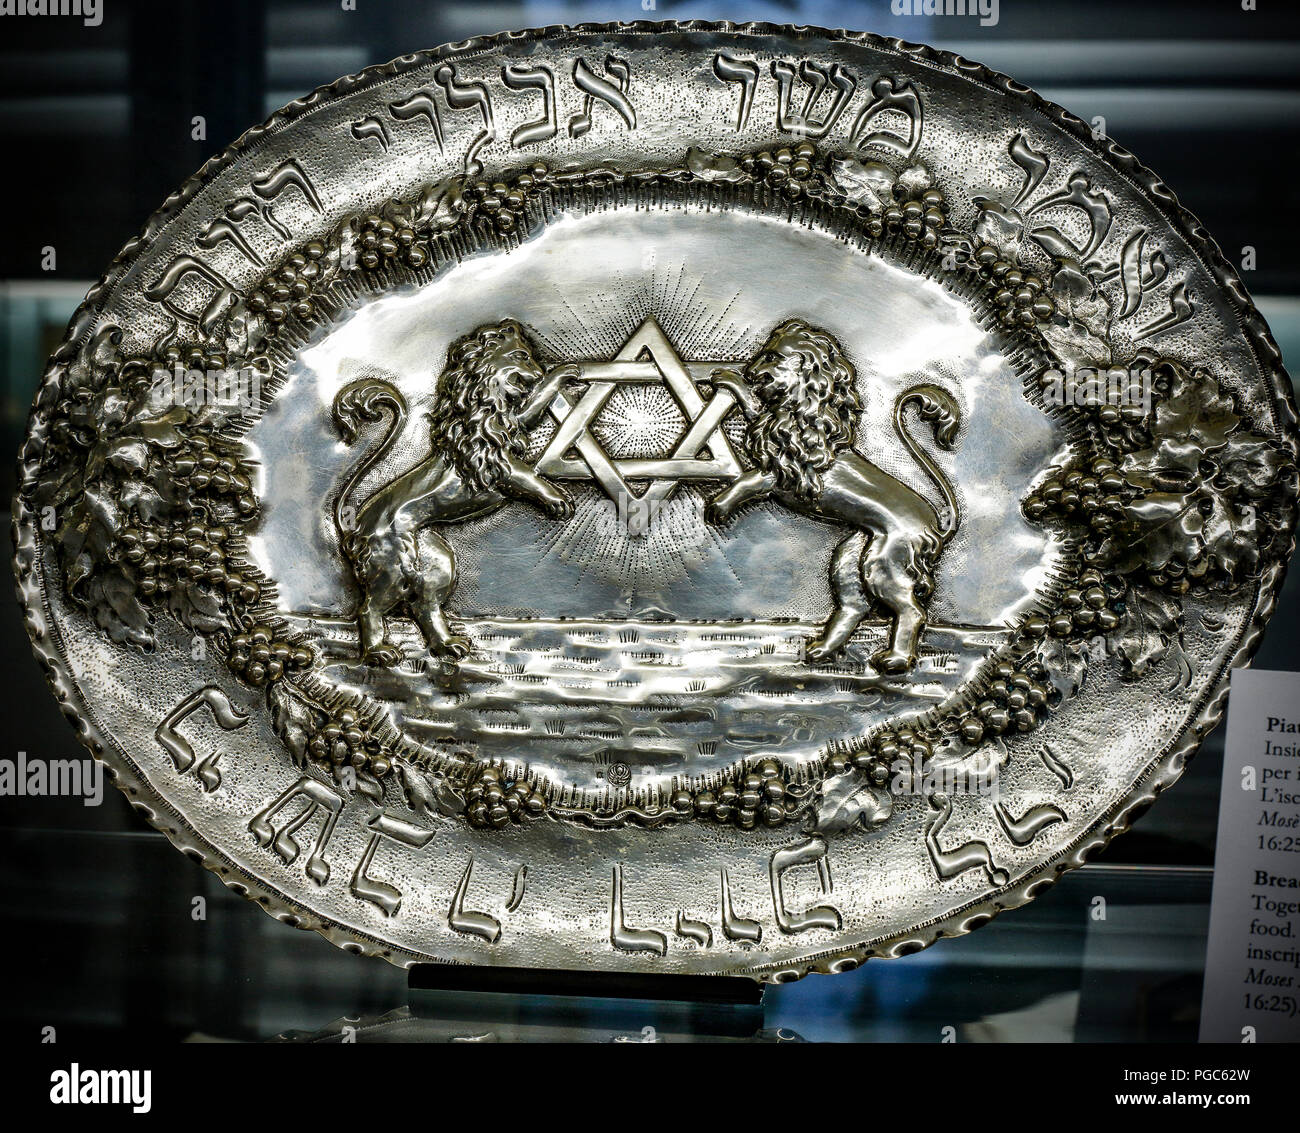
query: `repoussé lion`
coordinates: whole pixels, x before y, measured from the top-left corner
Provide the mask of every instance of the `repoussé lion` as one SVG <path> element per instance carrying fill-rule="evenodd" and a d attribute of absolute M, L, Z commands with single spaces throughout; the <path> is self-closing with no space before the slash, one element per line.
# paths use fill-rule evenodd
<path fill-rule="evenodd" d="M 906 407 L 916 405 L 923 419 L 933 422 L 936 441 L 942 448 L 952 448 L 960 423 L 959 409 L 950 395 L 935 385 L 919 384 L 900 393 L 894 408 L 894 426 L 905 447 L 941 492 L 947 509 L 943 520 L 925 497 L 856 452 L 852 446 L 862 408 L 853 367 L 832 334 L 795 317 L 779 324 L 743 371 L 715 370 L 716 388 L 729 388 L 748 421 L 742 445 L 752 467 L 706 504 L 706 520 L 721 524 L 745 503 L 770 498 L 793 510 L 854 529 L 835 549 L 830 567 L 835 610 L 806 653 L 814 662 L 832 657 L 845 646 L 875 601 L 889 611 L 894 621 L 888 643 L 871 658 L 878 672 L 901 674 L 914 667 L 939 555 L 958 527 L 958 507 L 953 488 L 929 456 L 908 434 L 903 415 Z"/>
<path fill-rule="evenodd" d="M 373 665 L 390 666 L 402 661 L 402 652 L 386 637 L 385 616 L 404 603 L 416 622 L 432 654 L 454 659 L 467 655 L 471 642 L 450 629 L 444 607 L 457 582 L 457 562 L 449 542 L 434 528 L 487 514 L 513 498 L 535 504 L 552 518 L 567 518 L 574 511 L 571 496 L 524 463 L 527 429 L 539 419 L 565 382 L 579 374 L 575 366 L 560 366 L 546 373 L 521 325 L 510 319 L 480 327 L 452 343 L 430 413 L 430 452 L 419 464 L 379 487 L 356 506 L 352 498 L 370 470 L 384 457 L 400 434 L 408 412 L 405 400 L 393 384 L 374 378 L 357 379 L 339 392 L 332 407 L 335 424 L 346 442 L 355 441 L 361 422 L 393 417 L 388 430 L 351 473 L 336 499 L 334 513 L 341 544 L 361 592 L 357 613 L 362 658 Z M 425 532 L 423 557 L 417 534 Z"/>

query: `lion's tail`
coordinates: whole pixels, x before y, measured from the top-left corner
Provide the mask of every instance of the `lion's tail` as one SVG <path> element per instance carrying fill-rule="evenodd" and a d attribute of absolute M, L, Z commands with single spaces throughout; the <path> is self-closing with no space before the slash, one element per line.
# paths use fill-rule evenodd
<path fill-rule="evenodd" d="M 961 421 L 960 411 L 954 399 L 940 387 L 928 383 L 911 387 L 898 396 L 894 409 L 894 423 L 896 431 L 911 455 L 935 484 L 944 498 L 946 514 L 941 521 L 941 536 L 945 544 L 952 538 L 959 526 L 958 504 L 953 486 L 928 453 L 916 443 L 906 427 L 904 414 L 909 405 L 915 405 L 922 420 L 933 423 L 933 433 L 937 444 L 945 450 L 953 448 Z"/>
<path fill-rule="evenodd" d="M 385 380 L 369 377 L 352 381 L 338 393 L 333 404 L 333 421 L 342 439 L 349 445 L 355 442 L 363 422 L 375 422 L 381 420 L 386 412 L 391 414 L 392 422 L 379 443 L 374 445 L 352 471 L 336 498 L 334 506 L 335 520 L 340 533 L 346 535 L 355 530 L 356 523 L 349 504 L 353 493 L 366 474 L 389 448 L 399 432 L 407 416 L 407 403 L 395 386 Z"/>

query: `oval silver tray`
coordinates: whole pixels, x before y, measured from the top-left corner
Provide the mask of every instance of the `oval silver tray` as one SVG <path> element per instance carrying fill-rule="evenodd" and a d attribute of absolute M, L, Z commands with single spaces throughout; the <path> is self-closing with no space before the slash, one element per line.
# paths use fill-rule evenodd
<path fill-rule="evenodd" d="M 433 961 L 791 978 L 912 951 L 1027 901 L 1106 842 L 1175 779 L 1224 706 L 1229 671 L 1254 651 L 1294 544 L 1296 413 L 1275 342 L 1212 240 L 1159 180 L 1119 146 L 1008 78 L 944 52 L 863 35 L 762 25 L 656 24 L 551 29 L 489 37 L 397 59 L 299 99 L 251 131 L 172 195 L 86 298 L 43 378 L 23 451 L 14 529 L 20 593 L 36 652 L 77 731 L 136 806 L 183 850 L 281 919 L 398 964 Z"/>

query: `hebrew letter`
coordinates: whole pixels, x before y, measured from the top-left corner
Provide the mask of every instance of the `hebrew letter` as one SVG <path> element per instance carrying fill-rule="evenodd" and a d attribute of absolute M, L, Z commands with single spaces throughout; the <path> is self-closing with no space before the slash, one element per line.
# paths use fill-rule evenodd
<path fill-rule="evenodd" d="M 172 260 L 152 285 L 143 290 L 147 299 L 158 302 L 177 319 L 197 327 L 205 336 L 211 331 L 226 309 L 238 300 L 238 293 L 221 275 L 196 258 L 188 255 L 179 255 Z M 173 293 L 185 278 L 193 275 L 212 289 L 205 305 L 197 312 L 188 310 L 173 299 Z"/>
<path fill-rule="evenodd" d="M 192 694 L 163 719 L 155 731 L 156 739 L 171 756 L 177 771 L 183 774 L 195 763 L 195 754 L 190 743 L 175 730 L 180 723 L 200 707 L 206 704 L 218 726 L 228 731 L 237 729 L 247 724 L 248 718 L 237 710 L 222 690 L 214 686 L 207 686 Z M 220 784 L 220 775 L 215 766 L 216 758 L 215 754 L 200 765 L 198 773 L 206 789 L 210 791 Z"/>
<path fill-rule="evenodd" d="M 872 85 L 873 98 L 860 113 L 851 132 L 852 143 L 861 147 L 876 146 L 890 150 L 910 160 L 919 148 L 922 131 L 922 109 L 919 97 L 911 84 L 883 76 Z M 876 118 L 887 110 L 899 110 L 909 118 L 908 138 L 904 141 L 892 134 L 878 131 L 867 134 L 867 129 Z"/>
<path fill-rule="evenodd" d="M 422 849 L 434 837 L 434 831 L 423 829 L 389 815 L 380 810 L 369 817 L 366 825 L 373 833 L 352 877 L 350 887 L 353 895 L 376 904 L 388 917 L 398 913 L 402 897 L 401 891 L 389 884 L 369 876 L 368 871 L 380 842 L 384 838 L 415 849 Z"/>
<path fill-rule="evenodd" d="M 327 785 L 305 775 L 250 821 L 249 828 L 259 845 L 272 847 L 287 865 L 297 859 L 301 848 L 292 836 L 320 811 L 323 819 L 316 842 L 307 864 L 307 874 L 319 885 L 324 885 L 330 874 L 330 866 L 323 857 L 345 799 Z M 277 832 L 274 817 L 300 797 L 306 800 L 305 808 Z"/>
<path fill-rule="evenodd" d="M 615 949 L 630 952 L 648 952 L 661 956 L 667 953 L 667 938 L 664 933 L 651 929 L 630 928 L 625 922 L 623 904 L 623 881 L 621 865 L 614 864 L 613 873 L 610 913 L 610 941 Z"/>
<path fill-rule="evenodd" d="M 724 82 L 737 82 L 741 84 L 740 98 L 737 112 L 736 131 L 743 130 L 748 122 L 759 75 L 759 68 L 757 63 L 751 60 L 738 60 L 720 53 L 714 56 L 713 68 L 715 75 Z"/>
<path fill-rule="evenodd" d="M 952 814 L 952 802 L 945 794 L 930 795 L 929 805 L 936 812 L 926 824 L 926 845 L 939 878 L 945 881 L 973 868 L 982 867 L 993 885 L 1006 885 L 1008 874 L 994 864 L 987 844 L 981 841 L 968 842 L 951 850 L 943 850 L 938 839 Z"/>
<path fill-rule="evenodd" d="M 776 919 L 781 932 L 794 934 L 816 928 L 839 929 L 843 923 L 839 910 L 829 905 L 818 905 L 799 911 L 792 911 L 786 906 L 782 884 L 783 873 L 800 865 L 818 865 L 824 892 L 827 887 L 825 874 L 821 870 L 827 851 L 826 840 L 819 835 L 815 835 L 804 842 L 777 850 L 771 857 L 769 872 Z"/>
<path fill-rule="evenodd" d="M 432 90 L 421 89 L 414 92 L 404 101 L 389 103 L 389 111 L 396 120 L 405 121 L 418 117 L 426 118 L 431 127 L 440 152 L 443 150 L 443 133 L 439 115 Z"/>
<path fill-rule="evenodd" d="M 596 98 L 601 99 L 619 114 L 629 129 L 635 129 L 637 124 L 635 109 L 625 95 L 630 85 L 630 69 L 627 63 L 611 55 L 607 57 L 605 67 L 607 74 L 614 75 L 614 82 L 596 75 L 581 57 L 575 61 L 573 71 L 574 84 L 587 95 L 583 100 L 581 112 L 571 118 L 568 127 L 571 137 L 577 138 L 588 132 L 592 124 L 591 116 Z"/>
<path fill-rule="evenodd" d="M 543 113 L 540 119 L 521 125 L 512 132 L 511 143 L 516 148 L 533 143 L 545 141 L 555 136 L 558 128 L 555 99 L 554 75 L 550 68 L 543 65 L 532 66 L 510 65 L 502 69 L 502 80 L 509 89 L 519 91 L 534 88 L 541 91 L 543 102 Z"/>

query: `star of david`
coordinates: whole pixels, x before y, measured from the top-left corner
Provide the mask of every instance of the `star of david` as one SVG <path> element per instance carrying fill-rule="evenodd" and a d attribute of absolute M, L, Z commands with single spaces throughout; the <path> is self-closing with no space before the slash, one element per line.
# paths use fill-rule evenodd
<path fill-rule="evenodd" d="M 667 500 L 683 480 L 734 480 L 743 470 L 720 425 L 736 402 L 728 389 L 716 390 L 707 402 L 700 394 L 699 384 L 712 382 L 712 371 L 728 362 L 684 362 L 654 319 L 645 320 L 610 361 L 578 363 L 586 389 L 576 400 L 561 390 L 549 407 L 558 427 L 535 467 L 538 474 L 559 479 L 594 480 L 611 499 Z M 649 459 L 616 459 L 610 456 L 591 429 L 619 383 L 664 385 L 675 399 L 687 423 L 668 453 Z M 629 486 L 629 481 L 650 481 L 639 497 Z"/>

